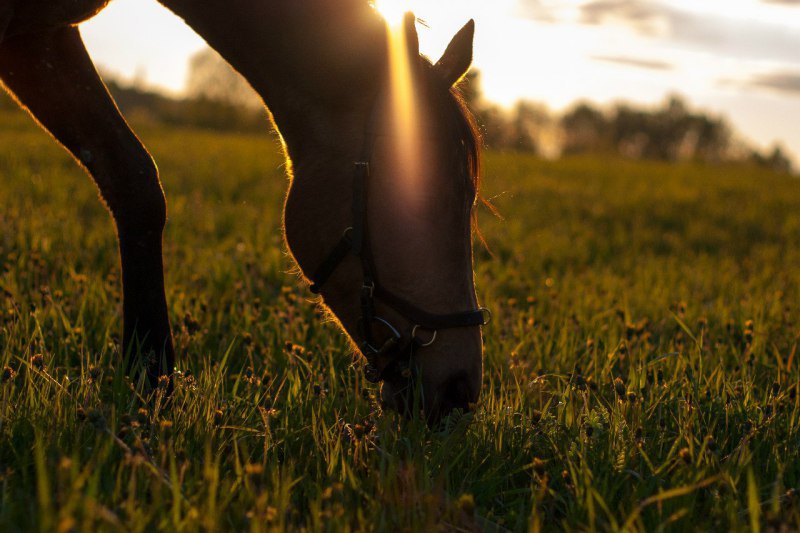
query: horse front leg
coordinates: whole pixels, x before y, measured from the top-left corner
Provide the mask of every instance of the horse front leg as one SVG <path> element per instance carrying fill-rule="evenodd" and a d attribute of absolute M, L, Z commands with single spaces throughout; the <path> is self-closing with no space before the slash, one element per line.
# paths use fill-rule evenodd
<path fill-rule="evenodd" d="M 116 224 L 122 267 L 123 297 L 123 350 L 129 355 L 127 371 L 137 373 L 144 368 L 152 386 L 156 386 L 160 376 L 171 376 L 174 368 L 174 354 L 165 299 L 162 257 L 162 234 L 166 219 L 166 204 L 155 164 L 147 151 L 126 123 L 98 75 L 86 51 L 77 28 L 67 27 L 44 33 L 13 37 L 0 44 L 0 79 L 32 116 L 63 145 L 92 176 Z"/>

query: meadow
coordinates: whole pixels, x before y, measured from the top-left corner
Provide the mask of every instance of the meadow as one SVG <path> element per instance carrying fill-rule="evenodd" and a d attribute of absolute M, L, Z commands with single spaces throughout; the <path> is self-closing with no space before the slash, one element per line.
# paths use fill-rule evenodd
<path fill-rule="evenodd" d="M 649 530 L 787 530 L 800 528 L 800 353 L 800 180 L 746 167 L 654 163 L 582 156 L 551 163 L 519 154 L 487 153 L 484 189 L 504 218 L 480 210 L 480 225 L 488 246 L 475 245 L 478 295 L 495 316 L 485 331 L 485 383 L 476 413 L 452 418 L 438 431 L 380 410 L 377 388 L 365 381 L 342 334 L 323 320 L 283 248 L 280 221 L 286 178 L 275 138 L 139 125 L 137 129 L 158 162 L 169 205 L 165 250 L 168 297 L 179 363 L 174 399 L 167 409 L 159 393 L 149 400 L 124 376 L 119 345 L 121 328 L 118 254 L 112 223 L 87 175 L 21 112 L 0 112 L 0 503 L 0 531 L 279 530 Z"/>

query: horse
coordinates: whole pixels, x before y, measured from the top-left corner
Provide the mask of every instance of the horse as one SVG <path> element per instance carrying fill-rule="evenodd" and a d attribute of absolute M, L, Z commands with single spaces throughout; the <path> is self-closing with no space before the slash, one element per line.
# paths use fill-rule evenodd
<path fill-rule="evenodd" d="M 408 413 L 412 403 L 433 421 L 456 409 L 471 410 L 479 396 L 482 379 L 483 343 L 481 329 L 491 315 L 478 306 L 473 271 L 474 208 L 479 188 L 480 143 L 478 130 L 457 89 L 472 63 L 474 22 L 470 20 L 451 40 L 440 60 L 435 63 L 420 55 L 415 19 L 408 13 L 402 25 L 410 66 L 412 99 L 418 119 L 415 137 L 424 148 L 413 177 L 405 175 L 394 149 L 396 114 L 391 113 L 388 25 L 367 0 L 158 0 L 189 25 L 250 83 L 263 100 L 284 147 L 289 179 L 283 222 L 285 244 L 303 276 L 324 306 L 366 360 L 366 378 L 381 385 L 381 398 L 387 407 Z M 162 236 L 167 219 L 167 205 L 155 162 L 118 110 L 84 47 L 78 25 L 101 11 L 111 0 L 0 0 L 0 80 L 7 91 L 91 176 L 116 226 L 122 273 L 123 352 L 129 373 L 148 376 L 146 382 L 171 388 L 175 361 L 164 286 Z M 412 177 L 416 185 L 410 194 L 404 185 Z"/>

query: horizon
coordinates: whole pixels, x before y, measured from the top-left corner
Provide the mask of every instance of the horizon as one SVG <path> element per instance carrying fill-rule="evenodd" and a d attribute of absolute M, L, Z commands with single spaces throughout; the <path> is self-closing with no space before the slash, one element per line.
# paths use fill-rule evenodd
<path fill-rule="evenodd" d="M 763 150 L 779 144 L 794 161 L 800 161 L 800 131 L 789 117 L 800 117 L 800 15 L 800 2 L 793 0 L 711 0 L 698 6 L 687 0 L 674 0 L 670 3 L 635 0 L 500 0 L 489 5 L 477 0 L 415 0 L 403 2 L 425 23 L 419 25 L 421 51 L 436 61 L 449 40 L 467 19 L 474 18 L 477 26 L 474 65 L 481 73 L 483 97 L 508 109 L 521 100 L 540 102 L 558 114 L 582 99 L 604 108 L 621 101 L 641 106 L 658 106 L 667 95 L 676 93 L 686 98 L 692 108 L 726 117 L 739 138 Z M 208 46 L 182 21 L 155 1 L 114 0 L 102 13 L 80 26 L 88 49 L 100 68 L 121 78 L 176 95 L 184 92 L 189 57 Z"/>

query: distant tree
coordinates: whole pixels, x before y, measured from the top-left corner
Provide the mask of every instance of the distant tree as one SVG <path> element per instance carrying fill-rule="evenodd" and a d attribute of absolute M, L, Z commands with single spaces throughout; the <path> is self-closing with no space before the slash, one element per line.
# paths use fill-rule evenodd
<path fill-rule="evenodd" d="M 775 145 L 768 154 L 762 154 L 756 151 L 753 152 L 751 160 L 759 166 L 769 168 L 775 172 L 787 174 L 792 172 L 793 168 L 792 162 L 786 154 L 780 145 Z"/>
<path fill-rule="evenodd" d="M 612 146 L 623 156 L 637 159 L 647 156 L 648 146 L 651 142 L 649 120 L 647 113 L 634 109 L 626 104 L 618 104 L 615 108 L 609 131 Z"/>
<path fill-rule="evenodd" d="M 580 102 L 562 116 L 561 123 L 564 133 L 564 140 L 563 153 L 570 154 L 592 152 L 596 153 L 606 151 L 610 148 L 608 134 L 609 123 L 604 114 L 587 102 Z"/>
<path fill-rule="evenodd" d="M 692 113 L 682 98 L 674 95 L 668 98 L 663 107 L 652 111 L 636 109 L 626 104 L 617 104 L 610 122 L 611 142 L 621 154 L 627 157 L 653 159 L 672 161 L 694 159 L 709 161 L 723 161 L 731 148 L 731 131 L 724 120 L 699 113 Z"/>
<path fill-rule="evenodd" d="M 259 108 L 263 106 L 261 100 L 246 80 L 233 69 L 217 52 L 210 48 L 206 48 L 193 55 L 190 59 L 185 91 L 187 96 L 192 99 L 205 99 L 250 108 Z"/>

